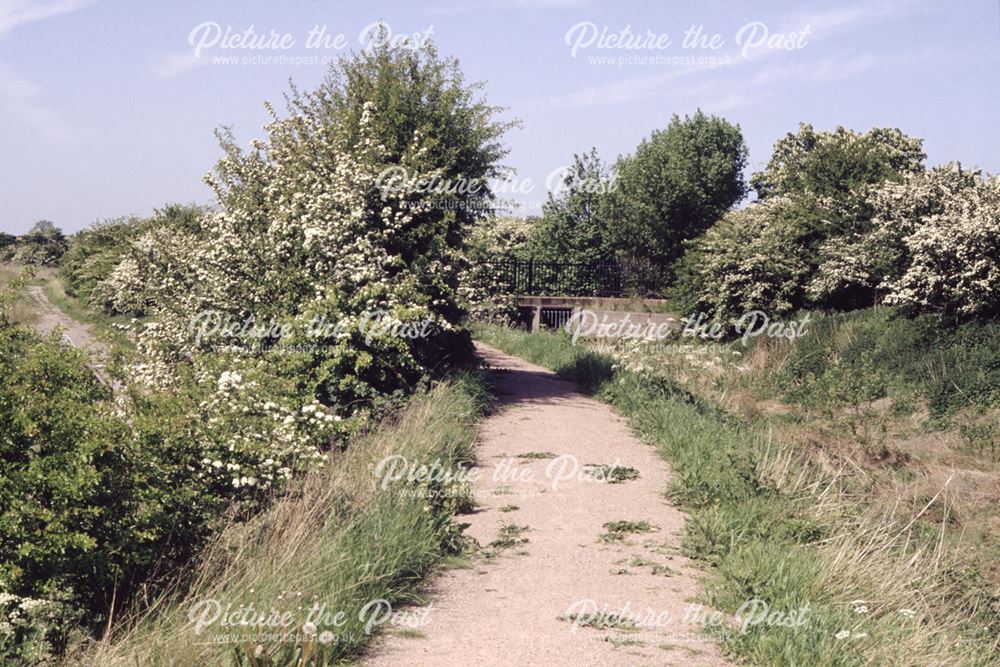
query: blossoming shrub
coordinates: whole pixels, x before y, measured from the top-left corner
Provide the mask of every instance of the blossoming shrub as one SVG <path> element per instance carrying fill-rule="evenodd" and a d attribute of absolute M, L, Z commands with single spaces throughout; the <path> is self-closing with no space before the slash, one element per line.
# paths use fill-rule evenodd
<path fill-rule="evenodd" d="M 711 313 L 719 320 L 736 320 L 748 311 L 760 309 L 776 317 L 785 315 L 802 306 L 804 285 L 811 269 L 802 209 L 789 198 L 777 197 L 728 214 L 691 244 L 678 270 L 679 283 L 674 292 L 685 312 L 702 311 Z"/>
<path fill-rule="evenodd" d="M 940 213 L 923 217 L 915 231 L 904 239 L 910 261 L 902 276 L 890 283 L 887 301 L 904 305 L 916 311 L 937 312 L 952 317 L 994 317 L 1000 313 L 1000 176 L 984 182 L 977 174 L 973 185 L 963 191 L 963 196 L 944 199 Z"/>
<path fill-rule="evenodd" d="M 883 303 L 903 305 L 910 314 L 934 313 L 954 319 L 994 317 L 1000 310 L 999 180 L 952 164 L 925 171 L 921 142 L 895 130 L 875 129 L 862 135 L 842 128 L 824 134 L 805 125 L 777 143 L 769 166 L 752 179 L 761 199 L 727 216 L 691 243 L 681 262 L 673 295 L 684 310 L 704 309 L 722 321 L 757 308 L 777 317 L 797 309 L 851 310 Z"/>
<path fill-rule="evenodd" d="M 468 229 L 491 194 L 486 185 L 474 192 L 433 189 L 385 178 L 387 171 L 403 168 L 410 174 L 480 183 L 503 172 L 496 162 L 506 152 L 497 140 L 507 126 L 491 121 L 496 110 L 474 99 L 453 62 L 439 60 L 434 51 L 387 47 L 342 61 L 325 84 L 310 94 L 292 90 L 289 116 L 281 119 L 273 112 L 264 139 L 243 152 L 227 134 L 220 135 L 225 155 L 208 181 L 216 193 L 220 210 L 202 218 L 197 234 L 152 230 L 134 243 L 134 249 L 101 286 L 113 309 L 147 309 L 154 317 L 137 332 L 141 363 L 135 376 L 148 386 L 167 387 L 174 381 L 179 362 L 195 364 L 220 341 L 193 340 L 190 324 L 199 314 L 211 309 L 237 321 L 278 322 L 285 330 L 301 332 L 317 319 L 345 325 L 334 334 L 299 339 L 293 334 L 271 336 L 263 341 L 229 340 L 233 364 L 257 364 L 262 354 L 279 373 L 301 375 L 301 389 L 343 413 L 386 395 L 411 390 L 428 370 L 463 358 L 470 349 L 467 335 L 457 329 L 465 313 L 458 299 L 459 257 Z M 365 322 L 373 311 L 399 326 L 425 324 L 426 335 L 411 338 L 366 335 Z M 279 343 L 312 344 L 312 353 L 277 360 L 267 350 Z"/>
<path fill-rule="evenodd" d="M 838 305 L 868 304 L 883 300 L 891 290 L 891 283 L 899 279 L 911 264 L 912 256 L 907 246 L 907 239 L 923 226 L 928 217 L 941 214 L 956 207 L 983 182 L 979 172 L 960 170 L 957 165 L 946 165 L 923 172 L 909 175 L 901 182 L 890 181 L 868 191 L 867 202 L 872 217 L 859 230 L 830 239 L 819 248 L 820 264 L 808 287 L 809 296 L 815 301 Z"/>
<path fill-rule="evenodd" d="M 111 314 L 143 314 L 143 299 L 121 293 L 122 282 L 104 282 L 127 254 L 131 263 L 141 263 L 147 260 L 142 244 L 135 243 L 139 238 L 157 228 L 167 227 L 174 233 L 197 233 L 199 221 L 204 212 L 199 207 L 170 204 L 147 219 L 129 217 L 99 222 L 73 236 L 67 251 L 59 262 L 59 274 L 67 294 L 100 308 Z"/>
<path fill-rule="evenodd" d="M 154 596 L 165 579 L 173 579 L 226 520 L 254 514 L 301 472 L 324 466 L 362 424 L 471 353 L 470 338 L 459 326 L 465 312 L 457 296 L 459 257 L 468 230 L 478 214 L 471 203 L 490 200 L 489 189 L 471 193 L 388 186 L 381 177 L 387 168 L 405 166 L 413 174 L 434 174 L 480 182 L 499 174 L 504 125 L 492 122 L 496 110 L 478 101 L 453 62 L 440 60 L 434 51 L 387 47 L 345 59 L 317 92 L 291 94 L 291 115 L 268 122 L 265 137 L 243 152 L 223 133 L 224 157 L 208 180 L 218 196 L 218 210 L 165 218 L 125 234 L 119 262 L 92 287 L 92 301 L 111 312 L 144 316 L 135 324 L 136 350 L 121 367 L 122 388 L 114 398 L 94 377 L 82 355 L 62 349 L 57 338 L 40 339 L 22 329 L 5 325 L 0 334 L 0 537 L 0 593 L 14 652 L 32 643 L 57 652 L 67 643 L 67 631 L 18 626 L 33 600 L 63 604 L 90 631 L 136 602 L 138 592 Z M 257 322 L 264 332 L 254 337 L 198 335 L 198 322 L 207 311 L 233 323 Z M 83 285 L 104 271 L 102 267 L 75 273 Z M 79 253 L 81 266 L 107 249 Z M 414 335 L 397 335 L 406 324 Z"/>
<path fill-rule="evenodd" d="M 472 228 L 464 255 L 466 262 L 461 275 L 459 292 L 471 320 L 479 322 L 512 323 L 517 317 L 516 297 L 509 282 L 504 280 L 502 263 L 526 258 L 537 227 L 537 221 L 530 218 L 505 217 L 483 219 Z"/>

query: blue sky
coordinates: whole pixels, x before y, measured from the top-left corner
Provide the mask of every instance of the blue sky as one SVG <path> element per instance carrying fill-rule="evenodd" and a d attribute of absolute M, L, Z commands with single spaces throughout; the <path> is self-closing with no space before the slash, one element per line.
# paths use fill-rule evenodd
<path fill-rule="evenodd" d="M 608 161 L 628 152 L 654 129 L 665 127 L 673 113 L 688 114 L 700 108 L 740 124 L 749 145 L 751 169 L 766 164 L 773 142 L 805 121 L 819 128 L 893 126 L 924 139 L 930 165 L 956 159 L 994 174 L 1000 171 L 1000 5 L 997 0 L 863 2 L 687 2 L 567 0 L 437 0 L 359 3 L 336 0 L 138 2 L 134 0 L 0 0 L 0 230 L 21 234 L 43 217 L 72 232 L 99 220 L 129 214 L 146 214 L 169 202 L 211 203 L 211 193 L 201 180 L 220 154 L 212 131 L 229 124 L 243 143 L 259 135 L 266 118 L 263 100 L 279 102 L 290 77 L 304 89 L 320 83 L 327 69 L 321 63 L 288 63 L 289 57 L 326 58 L 359 47 L 362 30 L 381 18 L 395 35 L 422 35 L 428 32 L 443 54 L 458 56 L 469 80 L 485 80 L 487 98 L 524 122 L 509 135 L 509 164 L 517 169 L 520 212 L 537 212 L 549 175 L 592 146 Z M 290 49 L 213 44 L 215 26 L 241 34 L 252 26 L 256 35 L 294 42 Z M 343 35 L 344 48 L 306 48 L 306 39 L 318 25 L 330 36 Z M 685 31 L 702 25 L 703 42 L 684 45 Z M 619 34 L 627 28 L 633 39 L 598 40 L 598 33 Z M 269 58 L 272 62 L 240 64 L 242 58 Z M 716 49 L 706 45 L 716 33 Z"/>

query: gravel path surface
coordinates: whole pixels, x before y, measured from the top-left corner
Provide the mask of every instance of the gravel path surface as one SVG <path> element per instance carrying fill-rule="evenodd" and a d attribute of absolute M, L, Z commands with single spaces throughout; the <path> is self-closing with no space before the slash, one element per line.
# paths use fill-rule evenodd
<path fill-rule="evenodd" d="M 457 519 L 470 524 L 467 531 L 493 557 L 476 557 L 471 567 L 448 570 L 430 584 L 430 604 L 407 616 L 422 619 L 419 627 L 393 630 L 376 646 L 366 664 L 375 666 L 500 665 L 727 665 L 715 646 L 706 638 L 697 619 L 702 608 L 693 601 L 699 587 L 697 572 L 678 551 L 685 516 L 667 503 L 664 494 L 670 473 L 664 461 L 631 434 L 624 420 L 604 404 L 587 397 L 549 371 L 481 344 L 477 346 L 492 368 L 501 408 L 482 424 L 476 451 L 478 476 L 473 485 L 477 510 Z M 583 472 L 590 463 L 637 469 L 639 478 L 612 483 Z M 607 522 L 648 522 L 653 532 L 624 533 L 619 541 L 600 540 Z M 506 524 L 527 529 L 507 528 L 507 543 L 493 546 Z M 534 452 L 537 458 L 518 458 Z"/>

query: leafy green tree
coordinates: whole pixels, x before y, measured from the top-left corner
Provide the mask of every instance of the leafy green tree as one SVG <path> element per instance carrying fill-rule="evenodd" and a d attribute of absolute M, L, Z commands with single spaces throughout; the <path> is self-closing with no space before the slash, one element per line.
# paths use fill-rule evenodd
<path fill-rule="evenodd" d="M 812 125 L 803 123 L 796 134 L 789 133 L 775 144 L 771 159 L 764 170 L 753 175 L 751 185 L 761 200 L 769 197 L 806 195 L 815 198 L 832 198 L 841 200 L 861 194 L 864 187 L 890 180 L 900 180 L 904 175 L 923 171 L 922 161 L 926 158 L 921 139 L 907 136 L 895 128 L 874 128 L 863 134 L 839 126 L 832 132 L 817 132 Z"/>
<path fill-rule="evenodd" d="M 0 261 L 9 261 L 16 250 L 17 239 L 14 235 L 4 232 L 0 232 Z"/>
<path fill-rule="evenodd" d="M 740 128 L 718 117 L 706 115 L 699 110 L 693 116 L 682 118 L 675 115 L 666 129 L 654 131 L 650 137 L 642 141 L 633 155 L 619 159 L 615 167 L 615 185 L 608 198 L 605 215 L 611 241 L 621 257 L 628 261 L 646 263 L 659 274 L 658 287 L 671 282 L 674 263 L 683 252 L 683 242 L 701 234 L 746 194 L 746 184 L 742 173 L 747 159 L 747 150 Z"/>
<path fill-rule="evenodd" d="M 597 154 L 596 147 L 584 155 L 574 155 L 574 162 L 565 172 L 555 192 L 550 192 L 547 201 L 543 207 L 543 215 L 532 239 L 531 253 L 534 258 L 549 261 L 588 263 L 608 262 L 613 260 L 614 252 L 604 216 L 606 207 L 604 201 L 612 185 L 609 170 Z"/>
<path fill-rule="evenodd" d="M 14 259 L 20 263 L 42 266 L 53 266 L 57 264 L 69 245 L 63 231 L 47 220 L 39 220 L 31 229 L 18 243 L 18 249 Z"/>

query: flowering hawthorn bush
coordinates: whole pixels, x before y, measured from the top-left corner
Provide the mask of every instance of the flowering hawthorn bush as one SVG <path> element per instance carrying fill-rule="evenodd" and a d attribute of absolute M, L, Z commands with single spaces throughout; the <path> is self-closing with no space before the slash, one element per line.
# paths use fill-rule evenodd
<path fill-rule="evenodd" d="M 800 240 L 800 209 L 788 198 L 776 197 L 728 214 L 692 243 L 679 273 L 683 280 L 693 283 L 687 291 L 694 295 L 690 309 L 711 313 L 720 321 L 734 321 L 748 311 L 761 309 L 774 316 L 787 315 L 800 305 L 805 281 L 810 269 L 805 249 Z"/>
<path fill-rule="evenodd" d="M 778 142 L 768 168 L 753 177 L 761 199 L 725 217 L 691 244 L 679 267 L 675 297 L 687 308 L 706 310 L 722 321 L 758 308 L 777 316 L 802 308 L 849 310 L 881 303 L 903 305 L 911 314 L 936 313 L 956 318 L 993 317 L 1000 311 L 1000 247 L 997 240 L 997 178 L 985 179 L 980 172 L 963 171 L 957 163 L 924 171 L 921 142 L 896 130 L 876 129 L 862 135 L 839 127 L 835 132 L 817 133 L 808 125 Z"/>
<path fill-rule="evenodd" d="M 852 300 L 851 294 L 864 295 L 853 300 L 868 303 L 884 300 L 890 290 L 891 282 L 899 279 L 913 261 L 905 240 L 922 226 L 927 218 L 960 204 L 983 179 L 977 172 L 963 171 L 956 165 L 945 165 L 928 171 L 909 175 L 901 182 L 887 182 L 869 191 L 867 201 L 872 216 L 861 230 L 831 239 L 819 247 L 820 265 L 808 288 L 810 297 L 821 302 L 841 303 Z"/>
<path fill-rule="evenodd" d="M 941 212 L 921 218 L 919 226 L 905 238 L 905 249 L 911 260 L 902 275 L 889 283 L 887 302 L 900 304 L 917 311 L 936 312 L 955 317 L 994 317 L 1000 314 L 1000 176 L 985 181 L 976 173 L 973 186 L 964 190 L 963 196 L 944 199 Z"/>
<path fill-rule="evenodd" d="M 523 258 L 536 230 L 536 221 L 530 218 L 498 217 L 483 220 L 471 229 L 465 254 L 466 264 L 461 273 L 459 292 L 472 320 L 495 323 L 512 323 L 517 317 L 516 296 L 502 278 L 496 263 Z"/>

